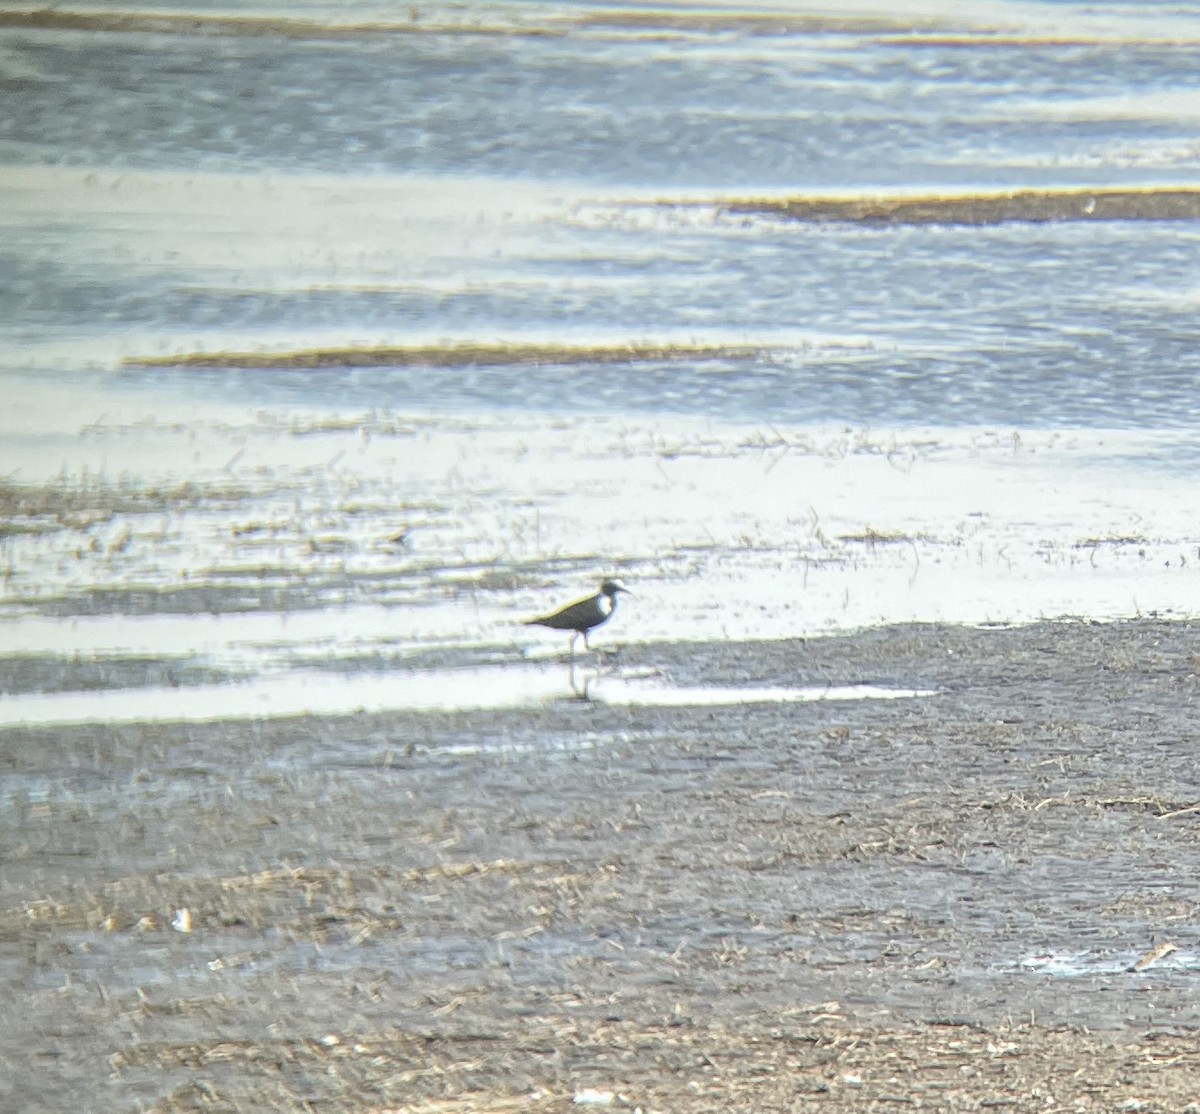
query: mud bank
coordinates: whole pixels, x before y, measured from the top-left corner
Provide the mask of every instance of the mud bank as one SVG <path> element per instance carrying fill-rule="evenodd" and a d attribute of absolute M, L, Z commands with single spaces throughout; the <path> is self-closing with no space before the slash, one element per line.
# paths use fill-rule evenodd
<path fill-rule="evenodd" d="M 1010 222 L 1117 221 L 1144 220 L 1200 220 L 1200 189 L 1180 189 L 1090 190 L 1028 190 L 1003 193 L 937 197 L 903 197 L 747 199 L 723 202 L 720 207 L 728 213 L 770 215 L 806 223 L 848 222 L 876 225 L 991 225 Z"/>
<path fill-rule="evenodd" d="M 474 712 L 7 729 L 0 734 L 7 803 L 1 815 L 0 966 L 26 1006 L 0 1020 L 9 1095 L 37 1096 L 30 1109 L 73 1109 L 81 1092 L 101 1095 L 106 1109 L 570 1109 L 576 1100 L 641 1109 L 873 1109 L 917 1102 L 1043 1110 L 1049 1096 L 1076 1109 L 1176 1108 L 1193 1098 L 1200 934 L 1196 926 L 1200 817 L 1194 760 L 1200 625 L 1142 620 L 1115 624 L 1057 623 L 1017 628 L 893 627 L 810 641 L 627 646 L 604 662 L 609 677 L 652 671 L 680 686 L 881 685 L 933 692 L 906 700 L 830 700 L 663 708 L 580 700 L 563 666 L 561 694 L 524 707 Z M 1137 959 L 1168 940 L 1176 950 L 1135 972 Z"/>
<path fill-rule="evenodd" d="M 443 368 L 599 365 L 652 362 L 698 362 L 751 359 L 771 353 L 772 346 L 660 344 L 571 345 L 561 344 L 453 344 L 431 345 L 323 348 L 285 352 L 220 352 L 128 357 L 122 366 L 131 367 L 343 369 L 353 367 L 420 367 Z"/>

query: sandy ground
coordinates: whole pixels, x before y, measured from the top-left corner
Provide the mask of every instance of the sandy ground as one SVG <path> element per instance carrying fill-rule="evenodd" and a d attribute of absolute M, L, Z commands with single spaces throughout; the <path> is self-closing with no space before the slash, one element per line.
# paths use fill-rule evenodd
<path fill-rule="evenodd" d="M 705 707 L 612 707 L 573 696 L 564 665 L 562 698 L 534 707 L 484 713 L 390 714 L 190 724 L 11 728 L 0 734 L 5 806 L 0 816 L 0 967 L 19 1007 L 0 1018 L 0 1105 L 13 1110 L 564 1110 L 581 1104 L 668 1111 L 722 1109 L 1183 1110 L 1200 1097 L 1197 894 L 1198 824 L 1194 729 L 1200 625 L 1143 620 L 1114 624 L 1056 623 L 1008 630 L 902 626 L 804 642 L 626 646 L 603 666 L 623 672 L 654 667 L 679 685 L 876 684 L 937 690 L 928 698 Z M 1163 942 L 1178 949 L 1138 972 L 1127 968 Z"/>

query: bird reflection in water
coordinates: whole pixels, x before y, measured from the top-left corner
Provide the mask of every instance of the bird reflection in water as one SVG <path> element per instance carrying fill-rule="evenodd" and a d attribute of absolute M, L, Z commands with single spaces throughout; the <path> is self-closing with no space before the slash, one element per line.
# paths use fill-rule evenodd
<path fill-rule="evenodd" d="M 615 667 L 606 663 L 606 658 L 615 657 L 615 651 L 597 650 L 597 664 L 593 669 L 577 664 L 573 655 L 569 662 L 569 682 L 574 697 L 582 702 L 592 700 L 591 687 L 603 677 L 614 672 Z"/>

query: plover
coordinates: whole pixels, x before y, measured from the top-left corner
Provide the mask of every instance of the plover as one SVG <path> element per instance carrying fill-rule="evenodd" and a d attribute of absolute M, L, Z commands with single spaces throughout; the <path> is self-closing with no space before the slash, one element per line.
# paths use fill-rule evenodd
<path fill-rule="evenodd" d="M 582 633 L 586 649 L 590 650 L 587 632 L 607 621 L 615 611 L 618 593 L 632 594 L 619 579 L 612 578 L 601 582 L 599 593 L 571 603 L 552 613 L 527 620 L 524 625 L 537 625 L 559 630 L 572 631 L 570 651 L 573 660 L 575 639 Z"/>

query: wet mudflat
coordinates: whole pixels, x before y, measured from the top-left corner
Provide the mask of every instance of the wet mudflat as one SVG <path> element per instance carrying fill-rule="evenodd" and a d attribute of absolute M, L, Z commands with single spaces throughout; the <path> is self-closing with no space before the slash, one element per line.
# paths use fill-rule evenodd
<path fill-rule="evenodd" d="M 1050 623 L 1013 629 L 900 626 L 807 641 L 628 646 L 607 660 L 586 701 L 571 694 L 564 661 L 562 698 L 498 711 L 5 729 L 2 744 L 0 965 L 21 1006 L 0 1019 L 5 1101 L 26 1110 L 446 1110 L 567 1109 L 586 1102 L 641 1109 L 1046 1109 L 1182 1109 L 1195 1098 L 1200 845 L 1194 753 L 1200 625 L 1147 619 L 1112 624 Z M 873 685 L 934 692 L 907 699 L 664 706 L 604 703 L 605 682 L 648 670 L 682 688 Z M 1137 972 L 1136 960 L 1167 941 L 1176 948 Z"/>

